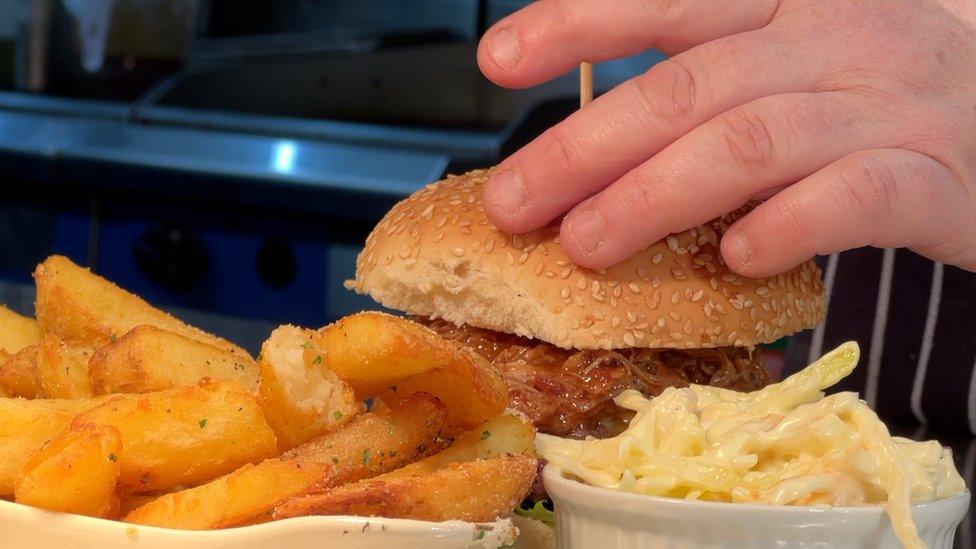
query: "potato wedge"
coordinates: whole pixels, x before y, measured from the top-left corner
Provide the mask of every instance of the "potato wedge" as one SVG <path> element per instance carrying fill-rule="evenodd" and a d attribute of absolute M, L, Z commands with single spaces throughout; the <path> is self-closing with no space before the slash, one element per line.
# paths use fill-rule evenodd
<path fill-rule="evenodd" d="M 90 349 L 74 348 L 68 347 L 60 338 L 52 334 L 46 334 L 39 345 L 37 355 L 37 374 L 38 396 L 42 398 L 65 399 L 75 399 L 92 397 L 92 392 L 88 375 L 88 361 L 93 353 Z"/>
<path fill-rule="evenodd" d="M 280 451 L 286 451 L 327 432 L 350 420 L 362 410 L 363 406 L 351 387 L 323 366 L 321 359 L 304 360 L 304 351 L 313 347 L 310 341 L 313 332 L 292 326 L 283 326 L 276 329 L 262 347 L 260 362 L 261 383 L 259 393 L 259 400 L 266 417 L 277 435 Z"/>
<path fill-rule="evenodd" d="M 78 414 L 101 404 L 104 400 L 95 399 L 85 400 L 55 400 L 11 398 L 0 400 L 0 497 L 12 496 L 14 492 L 14 486 L 29 458 L 45 444 L 66 432 L 73 418 Z"/>
<path fill-rule="evenodd" d="M 14 355 L 25 347 L 38 344 L 41 337 L 41 332 L 38 322 L 34 319 L 20 315 L 5 306 L 0 305 L 0 349 Z"/>
<path fill-rule="evenodd" d="M 267 460 L 257 465 L 243 467 L 232 473 L 200 486 L 162 496 L 134 510 L 125 517 L 126 522 L 185 529 L 211 529 L 269 521 L 273 507 L 291 497 L 317 489 L 341 484 L 389 471 L 442 447 L 440 433 L 446 422 L 446 409 L 441 403 L 425 395 L 418 395 L 389 412 L 362 414 L 347 424 L 278 458 Z"/>
<path fill-rule="evenodd" d="M 452 445 L 440 452 L 386 474 L 383 478 L 395 478 L 427 474 L 446 467 L 453 463 L 471 461 L 507 455 L 523 455 L 535 457 L 534 441 L 536 430 L 530 423 L 514 415 L 504 414 L 492 419 L 476 429 L 465 433 L 456 439 Z"/>
<path fill-rule="evenodd" d="M 39 391 L 37 375 L 37 361 L 39 345 L 33 345 L 27 347 L 7 358 L 0 366 L 0 384 L 10 396 L 32 399 L 37 398 Z"/>
<path fill-rule="evenodd" d="M 448 406 L 452 423 L 464 430 L 472 428 L 501 413 L 509 403 L 509 395 L 503 379 L 483 357 L 440 336 L 428 328 L 405 319 L 377 312 L 363 312 L 346 317 L 316 333 L 312 340 L 313 347 L 306 350 L 305 361 L 322 360 L 328 368 L 355 388 L 359 395 L 365 397 L 383 394 L 383 401 L 391 402 L 415 392 L 426 392 L 439 398 Z"/>
<path fill-rule="evenodd" d="M 152 306 L 139 297 L 124 290 L 62 256 L 51 256 L 38 266 L 34 273 L 37 293 L 35 306 L 38 320 L 44 332 L 56 334 L 70 345 L 93 348 L 99 347 L 121 337 L 138 325 L 151 325 L 184 335 L 246 357 L 247 353 L 239 347 L 228 341 L 186 324 L 174 317 Z"/>
<path fill-rule="evenodd" d="M 88 372 L 93 392 L 97 394 L 124 393 L 145 393 L 195 385 L 205 378 L 236 381 L 249 390 L 257 390 L 260 375 L 257 364 L 248 356 L 226 350 L 165 329 L 147 325 L 136 327 L 120 338 L 98 349 L 88 364 Z"/>
<path fill-rule="evenodd" d="M 277 454 L 276 440 L 255 399 L 248 391 L 234 381 L 202 382 L 198 386 L 138 395 L 113 396 L 99 406 L 78 415 L 72 422 L 73 427 L 89 424 L 114 426 L 122 434 L 123 448 L 120 457 L 121 470 L 119 481 L 120 491 L 125 494 L 158 491 L 181 485 L 198 483 L 232 471 L 248 463 L 258 462 Z"/>
<path fill-rule="evenodd" d="M 79 426 L 47 444 L 32 457 L 23 468 L 22 476 L 14 488 L 15 502 L 46 509 L 103 518 L 116 518 L 119 508 L 119 499 L 116 492 L 116 487 L 120 469 L 118 457 L 122 448 L 121 435 L 113 426 Z"/>
<path fill-rule="evenodd" d="M 292 499 L 274 509 L 274 519 L 313 515 L 343 515 L 376 516 L 433 521 L 460 520 L 474 522 L 485 522 L 508 516 L 528 493 L 536 474 L 536 458 L 524 455 L 508 455 L 451 464 L 444 468 L 421 475 L 389 478 L 384 475 L 335 488 L 323 493 Z"/>

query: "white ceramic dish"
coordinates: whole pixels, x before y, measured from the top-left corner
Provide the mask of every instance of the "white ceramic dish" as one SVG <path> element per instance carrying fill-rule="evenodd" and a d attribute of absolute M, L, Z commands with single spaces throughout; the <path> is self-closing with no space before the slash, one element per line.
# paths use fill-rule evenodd
<path fill-rule="evenodd" d="M 632 549 L 697 548 L 713 549 L 808 548 L 855 549 L 901 547 L 886 513 L 881 507 L 839 508 L 796 507 L 690 501 L 641 495 L 590 486 L 564 477 L 558 468 L 550 464 L 542 472 L 545 486 L 557 509 L 557 541 L 559 549 L 606 548 Z M 950 499 L 913 506 L 912 513 L 922 539 L 933 549 L 951 549 L 956 529 L 968 510 L 970 495 L 969 491 Z"/>
<path fill-rule="evenodd" d="M 480 525 L 456 521 L 437 523 L 397 519 L 350 517 L 304 517 L 245 527 L 214 531 L 187 531 L 141 526 L 62 513 L 50 512 L 0 500 L 0 548 L 9 549 L 258 549 L 270 548 L 291 549 L 376 549 L 381 548 L 432 549 L 465 548 L 494 549 L 513 541 L 515 531 L 509 520 Z"/>

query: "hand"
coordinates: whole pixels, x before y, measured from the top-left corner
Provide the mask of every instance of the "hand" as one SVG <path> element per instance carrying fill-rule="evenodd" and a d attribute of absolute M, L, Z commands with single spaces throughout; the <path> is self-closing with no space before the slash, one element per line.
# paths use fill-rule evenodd
<path fill-rule="evenodd" d="M 770 198 L 728 230 L 720 246 L 728 266 L 748 277 L 780 273 L 817 254 L 826 254 L 861 246 L 908 247 L 935 260 L 976 270 L 976 1 L 967 0 L 541 0 L 500 21 L 485 34 L 477 56 L 486 77 L 501 85 L 518 88 L 538 84 L 575 68 L 582 61 L 598 62 L 657 47 L 673 57 L 600 97 L 504 161 L 485 188 L 488 216 L 504 231 L 521 232 L 540 227 L 562 215 L 561 240 L 571 258 L 582 266 L 606 268 L 673 232 L 684 230 L 739 207 L 753 197 Z"/>

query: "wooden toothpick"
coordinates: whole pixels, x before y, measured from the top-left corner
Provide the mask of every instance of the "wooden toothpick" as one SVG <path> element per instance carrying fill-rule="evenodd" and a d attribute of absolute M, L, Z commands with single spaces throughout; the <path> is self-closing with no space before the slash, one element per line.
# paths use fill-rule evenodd
<path fill-rule="evenodd" d="M 580 108 L 584 107 L 592 101 L 593 97 L 593 68 L 591 63 L 583 62 L 580 66 Z"/>

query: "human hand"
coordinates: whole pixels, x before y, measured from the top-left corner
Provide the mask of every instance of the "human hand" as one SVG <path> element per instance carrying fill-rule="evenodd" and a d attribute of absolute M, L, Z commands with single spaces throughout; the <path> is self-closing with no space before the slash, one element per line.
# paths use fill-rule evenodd
<path fill-rule="evenodd" d="M 935 260 L 976 270 L 976 3 L 972 0 L 625 0 L 540 0 L 500 21 L 485 34 L 477 56 L 484 75 L 500 85 L 519 88 L 537 84 L 574 69 L 582 61 L 599 62 L 656 47 L 674 56 L 595 100 L 504 161 L 487 184 L 485 201 L 489 218 L 508 233 L 537 229 L 567 212 L 561 226 L 561 241 L 574 262 L 592 268 L 611 266 L 670 233 L 686 229 L 733 210 L 754 197 L 771 197 L 727 231 L 720 248 L 731 269 L 751 277 L 780 273 L 813 256 L 862 246 L 907 247 Z"/>

